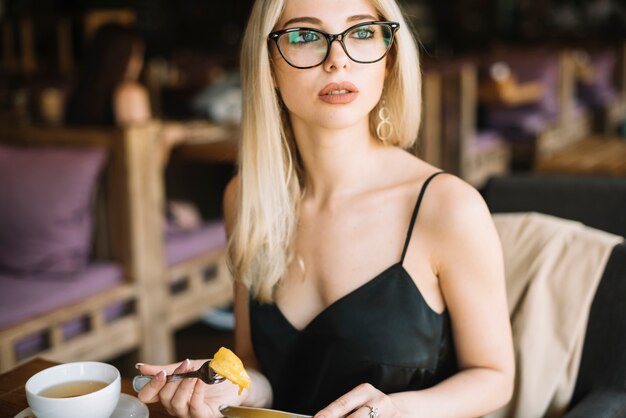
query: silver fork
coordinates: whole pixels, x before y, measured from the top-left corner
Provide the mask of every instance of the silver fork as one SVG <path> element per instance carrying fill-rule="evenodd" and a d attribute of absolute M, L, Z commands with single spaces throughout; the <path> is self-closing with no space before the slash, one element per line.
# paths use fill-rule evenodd
<path fill-rule="evenodd" d="M 186 378 L 198 378 L 207 384 L 216 384 L 225 380 L 225 378 L 216 373 L 210 366 L 209 364 L 211 360 L 208 360 L 197 370 L 190 372 L 174 374 L 166 376 L 166 383 Z M 151 380 L 156 376 L 152 375 L 145 375 L 141 374 L 134 377 L 133 380 L 133 389 L 138 392 Z"/>

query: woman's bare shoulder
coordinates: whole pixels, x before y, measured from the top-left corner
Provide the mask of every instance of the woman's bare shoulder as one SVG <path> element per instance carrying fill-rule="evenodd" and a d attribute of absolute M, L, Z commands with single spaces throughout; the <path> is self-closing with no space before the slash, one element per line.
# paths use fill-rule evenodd
<path fill-rule="evenodd" d="M 148 92 L 145 86 L 139 83 L 127 81 L 119 84 L 115 89 L 115 96 L 118 97 L 128 99 L 142 99 L 148 97 Z"/>
<path fill-rule="evenodd" d="M 428 217 L 433 221 L 442 222 L 448 225 L 459 225 L 459 223 L 470 223 L 478 218 L 490 217 L 489 211 L 484 200 L 479 192 L 475 188 L 456 176 L 448 173 L 443 172 L 432 180 L 425 193 L 424 204 L 424 217 Z"/>
<path fill-rule="evenodd" d="M 435 177 L 426 190 L 419 212 L 418 221 L 422 226 L 422 231 L 428 235 L 436 258 L 443 259 L 463 253 L 468 253 L 467 248 L 496 248 L 498 240 L 497 235 L 490 212 L 480 193 L 473 187 L 458 177 L 451 174 L 444 173 Z"/>
<path fill-rule="evenodd" d="M 149 95 L 147 89 L 141 84 L 134 82 L 124 82 L 117 86 L 114 93 L 114 112 L 118 125 L 125 125 L 137 122 L 148 120 L 151 116 Z"/>

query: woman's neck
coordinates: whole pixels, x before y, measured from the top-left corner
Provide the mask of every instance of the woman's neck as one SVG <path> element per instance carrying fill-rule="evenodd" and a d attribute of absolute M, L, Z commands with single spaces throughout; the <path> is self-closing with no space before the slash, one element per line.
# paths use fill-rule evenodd
<path fill-rule="evenodd" d="M 292 124 L 297 145 L 303 160 L 306 197 L 312 199 L 323 205 L 334 199 L 348 196 L 363 191 L 368 183 L 370 178 L 375 175 L 378 162 L 376 151 L 385 147 L 378 140 L 371 135 L 367 121 L 344 129 L 330 129 L 315 127 L 297 122 Z"/>

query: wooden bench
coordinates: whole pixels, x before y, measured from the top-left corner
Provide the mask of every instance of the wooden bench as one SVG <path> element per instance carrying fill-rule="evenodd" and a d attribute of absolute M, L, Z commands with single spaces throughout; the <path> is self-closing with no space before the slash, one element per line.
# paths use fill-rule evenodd
<path fill-rule="evenodd" d="M 110 153 L 101 187 L 103 198 L 99 199 L 95 249 L 95 258 L 114 260 L 123 267 L 125 282 L 112 290 L 0 331 L 0 370 L 6 370 L 18 364 L 12 353 L 12 344 L 20 338 L 36 331 L 48 332 L 52 336 L 50 349 L 37 355 L 60 361 L 110 358 L 134 348 L 139 348 L 142 361 L 157 363 L 171 362 L 175 358 L 173 338 L 177 329 L 196 320 L 208 309 L 225 305 L 232 300 L 232 286 L 229 273 L 225 263 L 225 245 L 209 249 L 175 265 L 168 265 L 165 254 L 164 191 L 162 152 L 159 136 L 161 125 L 157 120 L 123 129 L 80 129 L 4 126 L 0 133 L 0 142 L 23 146 L 70 147 L 94 146 L 103 147 Z M 102 320 L 102 308 L 116 301 L 129 301 L 135 305 L 135 311 L 123 320 L 107 323 Z M 67 319 L 88 316 L 91 326 L 85 334 L 67 341 L 63 340 L 61 326 Z"/>
<path fill-rule="evenodd" d="M 24 321 L 0 330 L 0 371 L 6 371 L 19 363 L 14 349 L 16 341 L 38 332 L 49 334 L 49 348 L 36 354 L 58 361 L 110 358 L 131 349 L 145 346 L 146 326 L 141 319 L 142 305 L 139 301 L 140 287 L 138 282 L 137 267 L 133 260 L 133 252 L 137 251 L 138 241 L 129 225 L 134 223 L 139 214 L 133 209 L 132 189 L 128 187 L 131 182 L 141 183 L 146 174 L 137 163 L 142 158 L 134 144 L 142 139 L 144 129 L 116 130 L 81 130 L 43 129 L 4 125 L 0 133 L 0 143 L 16 146 L 58 148 L 102 147 L 108 152 L 108 162 L 99 186 L 100 197 L 97 204 L 96 229 L 93 257 L 98 260 L 112 260 L 123 268 L 124 282 L 114 288 L 81 301 Z M 135 311 L 129 315 L 108 323 L 103 320 L 103 311 L 106 306 L 116 302 L 125 302 L 137 305 Z M 77 337 L 69 340 L 64 339 L 62 327 L 64 322 L 77 317 L 88 317 L 90 328 Z M 19 359 L 23 362 L 29 359 Z"/>

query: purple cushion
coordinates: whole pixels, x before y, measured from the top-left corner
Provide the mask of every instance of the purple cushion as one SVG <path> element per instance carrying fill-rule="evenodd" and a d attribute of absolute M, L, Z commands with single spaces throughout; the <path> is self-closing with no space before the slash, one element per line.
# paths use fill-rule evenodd
<path fill-rule="evenodd" d="M 605 50 L 590 52 L 589 57 L 594 73 L 594 79 L 593 84 L 601 86 L 613 88 L 614 86 L 614 76 L 617 60 L 616 51 L 612 49 L 605 49 Z"/>
<path fill-rule="evenodd" d="M 530 138 L 535 136 L 544 130 L 557 117 L 555 115 L 543 112 L 534 105 L 512 108 L 494 108 L 486 112 L 486 122 L 489 127 L 499 132 L 508 139 L 515 139 Z"/>
<path fill-rule="evenodd" d="M 619 98 L 619 94 L 614 83 L 614 78 L 617 61 L 616 52 L 611 49 L 602 50 L 589 52 L 589 62 L 593 70 L 594 76 L 592 82 L 588 83 L 580 83 L 577 87 L 577 95 L 583 105 L 595 110 L 597 109 L 602 110 L 607 108 L 614 104 Z"/>
<path fill-rule="evenodd" d="M 87 297 L 109 289 L 122 282 L 123 278 L 121 269 L 117 264 L 109 263 L 92 263 L 83 271 L 63 276 L 59 275 L 49 276 L 41 274 L 25 276 L 17 276 L 6 273 L 0 273 L 0 321 L 0 329 L 83 299 Z"/>
<path fill-rule="evenodd" d="M 580 101 L 585 105 L 593 109 L 605 109 L 617 102 L 619 99 L 619 95 L 615 88 L 609 86 L 597 85 L 579 85 L 577 88 L 577 95 Z"/>
<path fill-rule="evenodd" d="M 166 257 L 168 265 L 173 265 L 192 258 L 205 252 L 225 246 L 227 241 L 224 226 L 221 221 L 216 221 L 205 224 L 198 228 L 191 230 L 186 230 L 169 227 L 166 233 Z"/>
<path fill-rule="evenodd" d="M 78 271 L 86 265 L 91 244 L 92 224 L 92 206 L 97 178 L 105 160 L 105 151 L 98 149 L 62 149 L 18 148 L 0 146 L 0 269 L 23 275 L 40 273 L 51 274 L 65 274 Z"/>
<path fill-rule="evenodd" d="M 470 141 L 469 140 L 470 147 L 473 151 L 478 152 L 490 149 L 499 144 L 503 142 L 502 138 L 497 132 L 488 130 L 484 130 L 482 131 L 477 131 Z"/>

